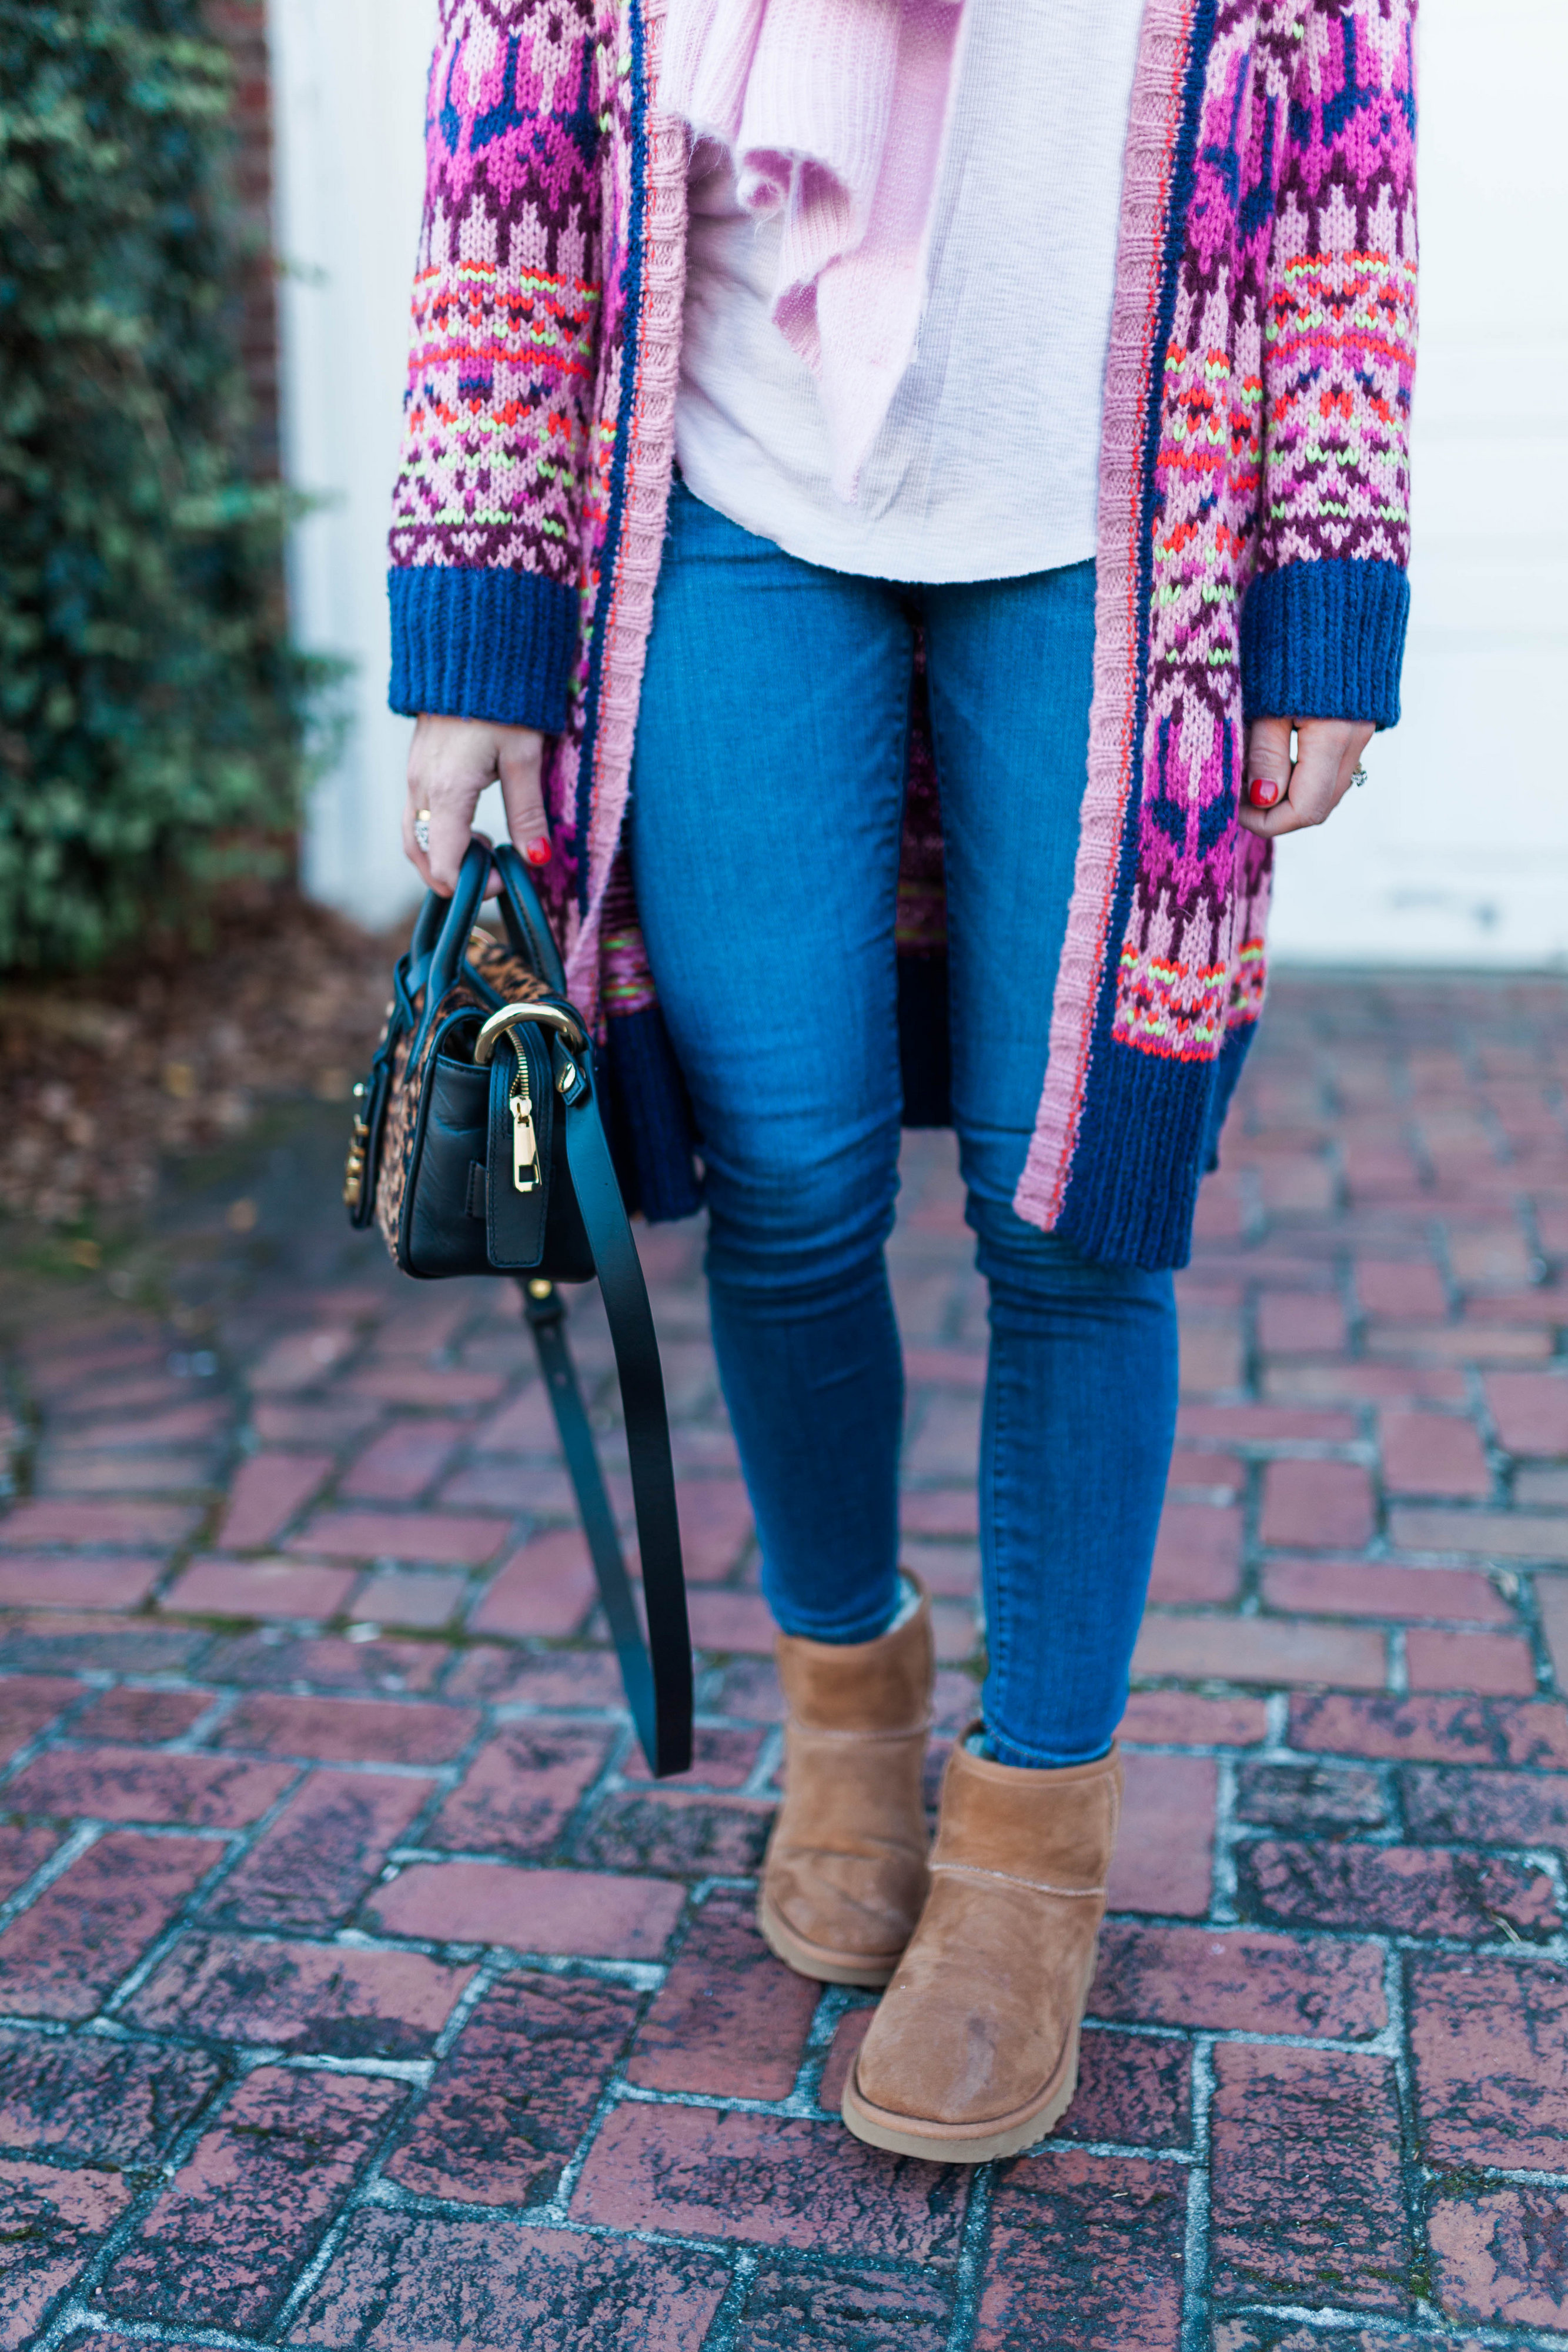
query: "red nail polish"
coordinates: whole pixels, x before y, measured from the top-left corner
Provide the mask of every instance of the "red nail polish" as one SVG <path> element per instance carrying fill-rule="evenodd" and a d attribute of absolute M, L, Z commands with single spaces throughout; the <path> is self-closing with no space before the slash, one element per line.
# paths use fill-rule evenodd
<path fill-rule="evenodd" d="M 1265 809 L 1271 807 L 1280 797 L 1279 786 L 1268 779 L 1254 779 L 1250 788 L 1250 795 L 1254 805 Z"/>
<path fill-rule="evenodd" d="M 533 867 L 542 867 L 549 862 L 552 856 L 552 843 L 547 835 L 538 838 L 528 845 L 525 853 L 526 859 Z"/>

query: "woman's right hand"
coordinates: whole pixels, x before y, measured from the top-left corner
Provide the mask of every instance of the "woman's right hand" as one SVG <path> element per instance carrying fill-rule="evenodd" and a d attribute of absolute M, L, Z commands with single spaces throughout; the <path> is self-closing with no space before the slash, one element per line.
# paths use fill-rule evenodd
<path fill-rule="evenodd" d="M 511 840 L 532 866 L 542 866 L 550 859 L 551 845 L 542 790 L 542 734 L 529 729 L 443 716 L 423 715 L 417 719 L 409 759 L 402 834 L 404 851 L 427 886 L 444 897 L 453 893 L 481 793 L 498 777 Z M 415 820 L 427 815 L 429 847 L 422 850 L 414 835 Z"/>

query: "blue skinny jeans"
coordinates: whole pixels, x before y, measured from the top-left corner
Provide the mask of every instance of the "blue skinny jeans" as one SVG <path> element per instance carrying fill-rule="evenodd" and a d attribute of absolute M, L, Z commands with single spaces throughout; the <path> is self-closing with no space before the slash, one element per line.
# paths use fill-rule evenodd
<path fill-rule="evenodd" d="M 882 1633 L 897 1609 L 903 1363 L 883 1249 L 894 1217 L 902 1095 L 897 1046 L 894 920 L 914 632 L 924 625 L 946 860 L 955 1121 L 978 1265 L 989 1286 L 990 1348 L 980 1447 L 980 1538 L 989 1660 L 982 1706 L 992 1754 L 1006 1764 L 1056 1767 L 1104 1754 L 1123 1712 L 1174 1436 L 1177 1349 L 1170 1275 L 1092 1263 L 1012 1211 L 1041 1088 L 1055 972 L 1067 923 L 1086 755 L 1093 629 L 1093 563 L 1002 582 L 912 587 L 814 568 L 723 519 L 676 482 L 654 610 L 632 777 L 630 845 L 652 969 L 698 1118 L 707 1173 L 709 1294 L 717 1364 L 759 1533 L 764 1594 L 785 1632 L 837 1643 Z"/>

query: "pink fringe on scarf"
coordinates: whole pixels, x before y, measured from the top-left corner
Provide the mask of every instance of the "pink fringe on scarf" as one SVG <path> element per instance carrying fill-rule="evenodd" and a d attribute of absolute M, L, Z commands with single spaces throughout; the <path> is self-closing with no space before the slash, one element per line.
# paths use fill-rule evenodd
<path fill-rule="evenodd" d="M 859 473 L 913 353 L 925 299 L 934 201 L 953 96 L 964 0 L 670 0 L 659 104 L 731 155 L 741 206 L 760 219 L 779 216 L 783 225 L 772 315 L 786 339 L 818 376 L 828 426 L 836 495 L 852 503 Z"/>

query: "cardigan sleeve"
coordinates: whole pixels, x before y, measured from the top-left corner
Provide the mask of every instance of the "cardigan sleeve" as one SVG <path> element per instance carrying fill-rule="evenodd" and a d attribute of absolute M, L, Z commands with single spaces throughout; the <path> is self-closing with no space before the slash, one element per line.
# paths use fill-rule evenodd
<path fill-rule="evenodd" d="M 1416 0 L 1310 0 L 1285 126 L 1266 293 L 1263 371 L 1263 480 L 1258 564 L 1241 614 L 1242 687 L 1247 714 L 1396 721 L 1408 601 L 1410 413 L 1416 334 L 1415 84 L 1413 42 Z"/>
<path fill-rule="evenodd" d="M 402 444 L 391 534 L 392 704 L 396 710 L 481 718 L 560 733 L 577 652 L 582 487 L 591 461 L 589 418 L 601 299 L 598 54 L 591 0 L 443 0 L 426 103 L 426 193 L 415 283 Z"/>

